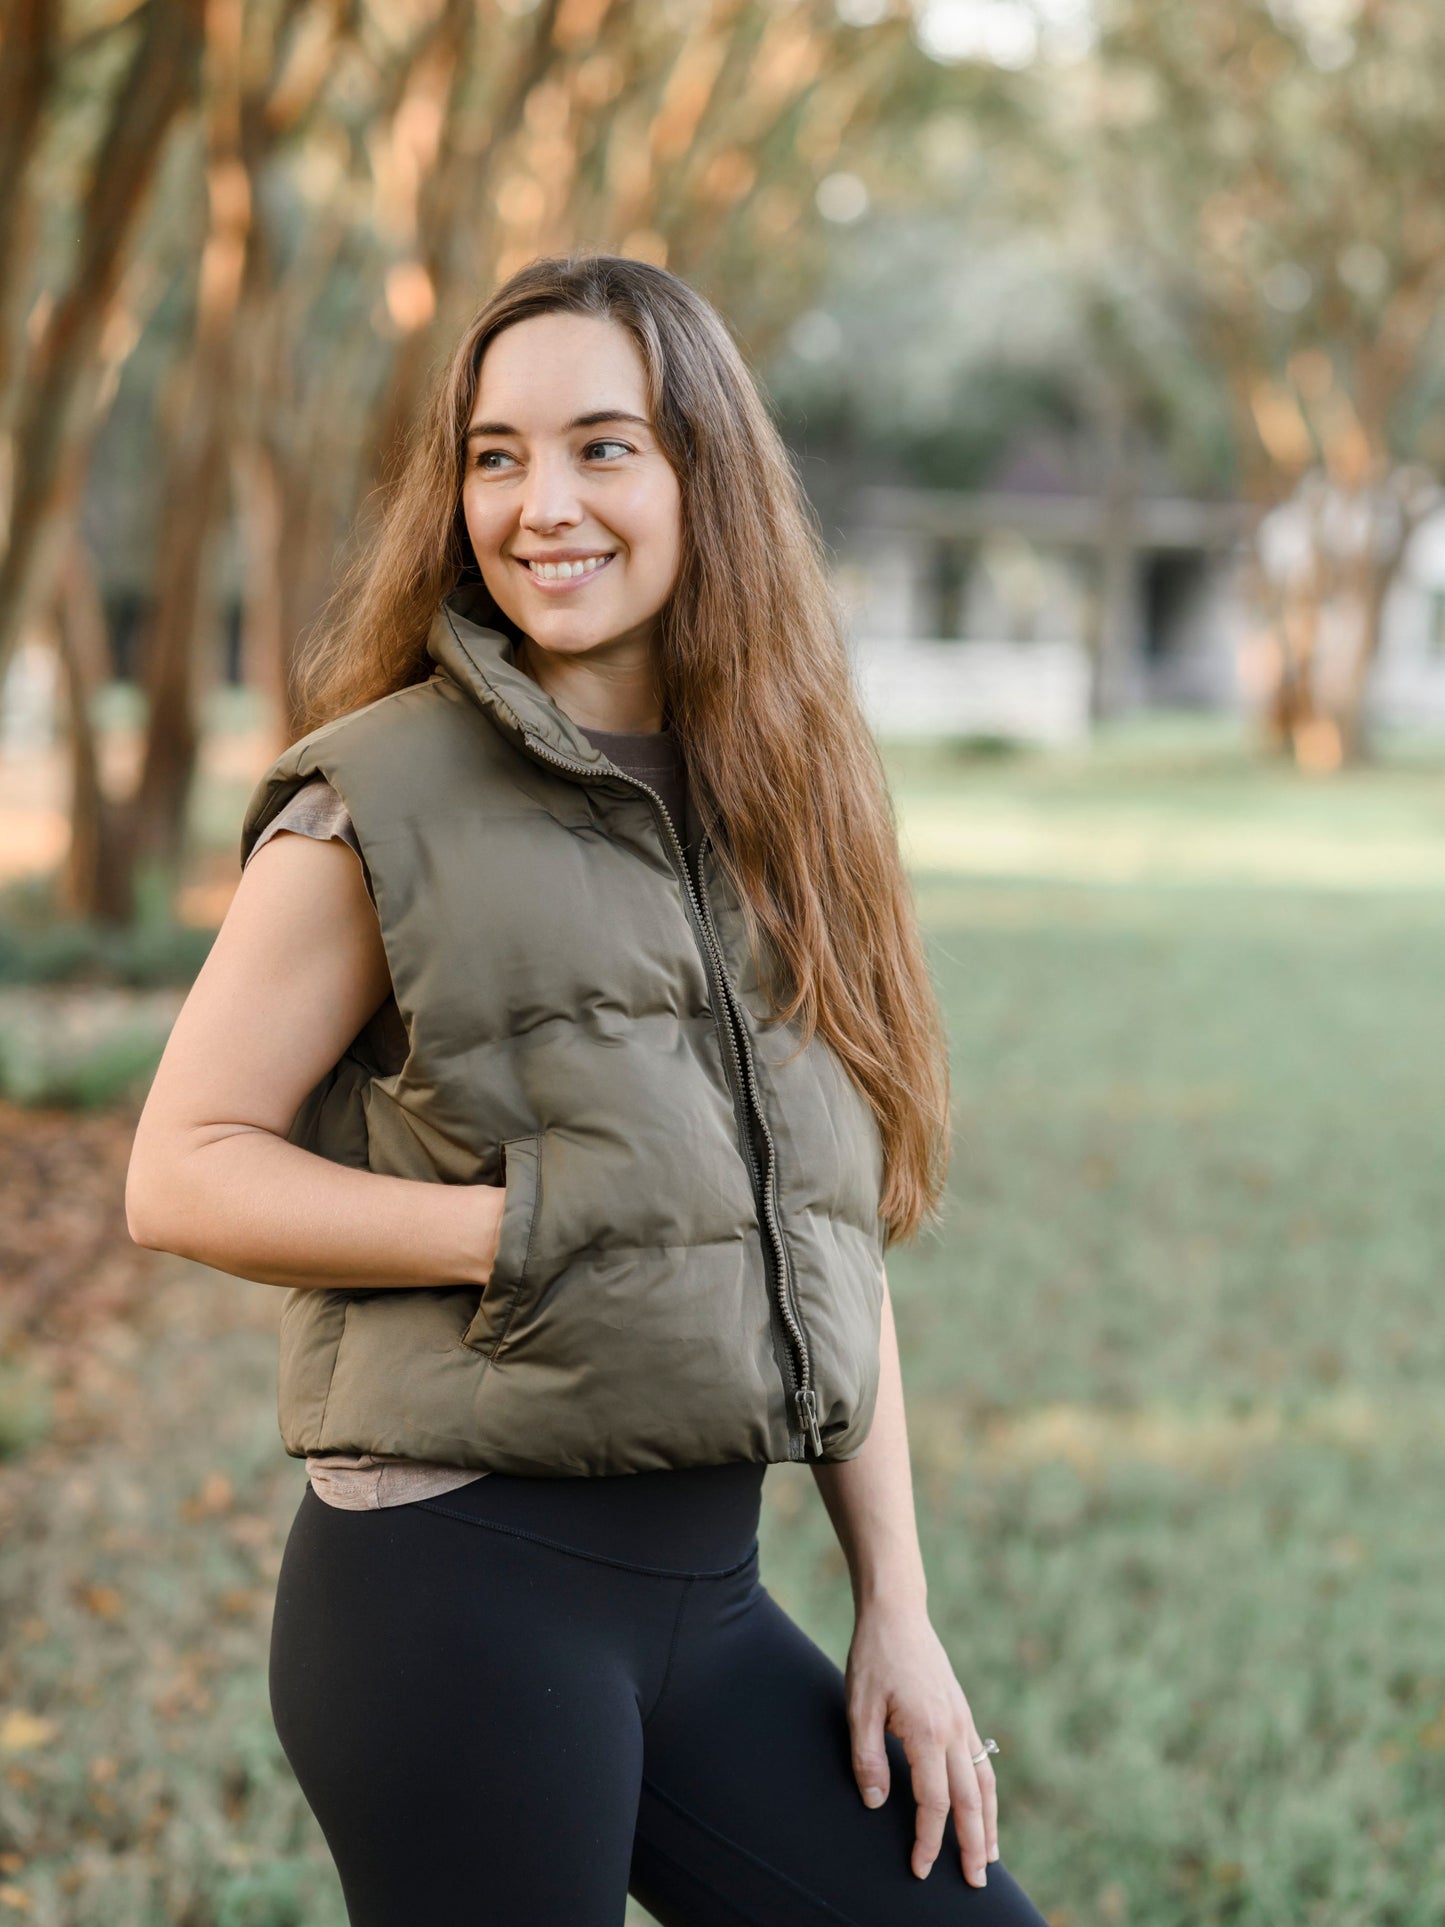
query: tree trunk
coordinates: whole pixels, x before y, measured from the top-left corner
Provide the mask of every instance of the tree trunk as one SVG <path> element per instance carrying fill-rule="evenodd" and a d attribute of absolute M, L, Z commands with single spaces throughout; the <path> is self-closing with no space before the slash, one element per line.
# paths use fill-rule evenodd
<path fill-rule="evenodd" d="M 175 451 L 163 501 L 163 544 L 156 604 L 144 645 L 142 673 L 147 699 L 146 745 L 136 803 L 136 851 L 174 882 L 183 854 L 186 810 L 199 747 L 199 729 L 195 712 L 197 639 L 201 632 L 206 566 L 222 494 L 217 472 L 223 449 L 207 403 L 200 404 L 201 422 L 190 419 L 182 433 L 182 446 Z"/>
<path fill-rule="evenodd" d="M 204 0 L 148 0 L 141 13 L 141 34 L 129 69 L 116 90 L 112 119 L 97 150 L 72 279 L 56 303 L 26 379 L 26 393 L 16 432 L 14 493 L 5 549 L 0 558 L 0 675 L 34 611 L 49 601 L 67 542 L 71 504 L 65 483 L 84 468 L 72 461 L 72 442 L 87 443 L 93 430 L 92 404 L 99 378 L 98 342 L 125 266 L 127 246 L 142 211 L 171 124 L 194 92 Z"/>
<path fill-rule="evenodd" d="M 1337 713 L 1343 759 L 1346 763 L 1359 764 L 1369 760 L 1372 752 L 1367 720 L 1369 686 L 1383 638 L 1383 611 L 1421 517 L 1439 497 L 1433 487 L 1411 495 L 1409 475 L 1396 475 L 1385 506 L 1393 522 L 1384 544 L 1372 539 L 1369 550 L 1361 559 L 1358 583 L 1359 616 L 1356 646 Z M 1372 538 L 1379 521 L 1378 510 L 1372 525 Z"/>
<path fill-rule="evenodd" d="M 209 563 L 215 534 L 227 502 L 227 452 L 235 418 L 237 316 L 257 264 L 252 247 L 255 153 L 246 151 L 241 69 L 243 24 L 241 0 L 211 0 L 206 16 L 205 107 L 209 226 L 198 275 L 194 345 L 176 395 L 171 418 L 171 443 L 161 502 L 158 595 L 142 661 L 149 703 L 146 748 L 136 803 L 136 856 L 155 866 L 168 888 L 177 883 L 184 852 L 187 808 L 200 745 L 196 703 L 201 651 L 213 640 L 215 609 Z"/>
<path fill-rule="evenodd" d="M 29 268 L 38 237 L 38 211 L 27 180 L 30 159 L 41 138 L 56 69 L 60 21 L 57 0 L 12 0 L 0 46 L 0 99 L 6 106 L 0 117 L 0 411 L 8 420 L 11 396 L 11 358 L 20 306 L 31 285 Z"/>
<path fill-rule="evenodd" d="M 1371 670 L 1378 655 L 1382 634 L 1383 608 L 1394 570 L 1387 576 L 1383 568 L 1370 569 L 1362 588 L 1358 643 L 1345 696 L 1340 706 L 1338 721 L 1342 761 L 1355 767 L 1371 760 L 1373 747 L 1367 723 L 1367 700 Z"/>
<path fill-rule="evenodd" d="M 285 597 L 280 567 L 284 526 L 284 502 L 273 449 L 255 440 L 238 451 L 233 467 L 233 483 L 238 512 L 240 557 L 243 576 L 241 662 L 242 680 L 246 688 L 257 692 L 276 716 L 285 708 L 282 672 Z"/>
<path fill-rule="evenodd" d="M 56 606 L 58 646 L 66 701 L 71 778 L 71 839 L 60 879 L 61 905 L 74 916 L 123 925 L 133 917 L 130 810 L 128 803 L 108 797 L 101 782 L 99 746 L 92 718 L 92 701 L 110 677 L 112 666 L 105 618 L 88 556 L 76 539 L 67 558 Z"/>

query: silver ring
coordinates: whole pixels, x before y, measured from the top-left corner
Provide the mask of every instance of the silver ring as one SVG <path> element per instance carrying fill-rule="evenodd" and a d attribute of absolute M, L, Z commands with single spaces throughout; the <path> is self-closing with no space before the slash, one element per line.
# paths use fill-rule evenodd
<path fill-rule="evenodd" d="M 971 1756 L 972 1762 L 976 1764 L 980 1763 L 991 1754 L 998 1753 L 1000 1749 L 995 1739 L 989 1738 L 984 1740 L 983 1746 L 981 1751 Z"/>

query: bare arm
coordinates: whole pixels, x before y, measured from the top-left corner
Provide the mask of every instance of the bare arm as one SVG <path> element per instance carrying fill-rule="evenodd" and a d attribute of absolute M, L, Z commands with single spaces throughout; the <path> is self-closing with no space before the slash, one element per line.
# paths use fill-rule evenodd
<path fill-rule="evenodd" d="M 815 1480 L 848 1563 L 857 1612 L 879 1607 L 926 1609 L 926 1582 L 916 1524 L 901 1372 L 891 1298 L 885 1277 L 880 1336 L 880 1378 L 873 1420 L 862 1450 L 852 1459 L 813 1467 Z"/>
<path fill-rule="evenodd" d="M 376 1289 L 486 1282 L 495 1251 L 503 1187 L 420 1182 L 348 1168 L 285 1141 L 300 1105 L 388 994 L 390 983 L 380 930 L 355 853 L 343 843 L 282 830 L 248 860 L 225 921 L 174 1025 L 137 1125 L 124 1198 L 130 1235 L 138 1244 L 173 1252 L 241 1277 L 280 1286 Z"/>
<path fill-rule="evenodd" d="M 908 1758 L 917 1813 L 913 1870 L 924 1878 L 938 1853 L 947 1816 L 952 1810 L 965 1878 L 974 1886 L 985 1886 L 987 1862 L 998 1858 L 996 1784 L 990 1761 L 972 1762 L 981 1745 L 969 1705 L 927 1614 L 925 1577 L 916 1524 L 900 1362 L 891 1299 L 885 1276 L 880 1338 L 880 1380 L 873 1421 L 862 1449 L 852 1460 L 814 1465 L 814 1478 L 848 1562 L 855 1602 L 855 1628 L 847 1665 L 848 1709 L 855 1777 L 866 1804 L 880 1806 L 891 1790 L 884 1728 L 901 1738 Z"/>

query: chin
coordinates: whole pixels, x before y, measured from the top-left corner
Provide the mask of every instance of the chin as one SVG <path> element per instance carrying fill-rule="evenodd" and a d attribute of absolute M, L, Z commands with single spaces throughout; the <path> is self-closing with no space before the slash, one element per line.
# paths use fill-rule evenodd
<path fill-rule="evenodd" d="M 574 633 L 558 633 L 546 625 L 539 625 L 539 629 L 534 629 L 527 632 L 534 645 L 544 652 L 558 654 L 582 653 L 598 646 L 599 638 L 588 635 L 578 635 Z"/>

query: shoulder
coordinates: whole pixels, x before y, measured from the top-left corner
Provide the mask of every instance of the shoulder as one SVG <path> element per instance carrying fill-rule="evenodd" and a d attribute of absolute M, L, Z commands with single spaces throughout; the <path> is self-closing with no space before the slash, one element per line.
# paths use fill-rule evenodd
<path fill-rule="evenodd" d="M 240 854 L 243 865 L 259 841 L 304 789 L 308 801 L 333 799 L 363 843 L 382 833 L 390 820 L 434 808 L 447 783 L 461 772 L 473 773 L 505 745 L 474 705 L 464 703 L 448 679 L 435 674 L 320 725 L 286 747 L 256 781 L 242 817 Z M 319 777 L 327 790 L 311 789 Z"/>

